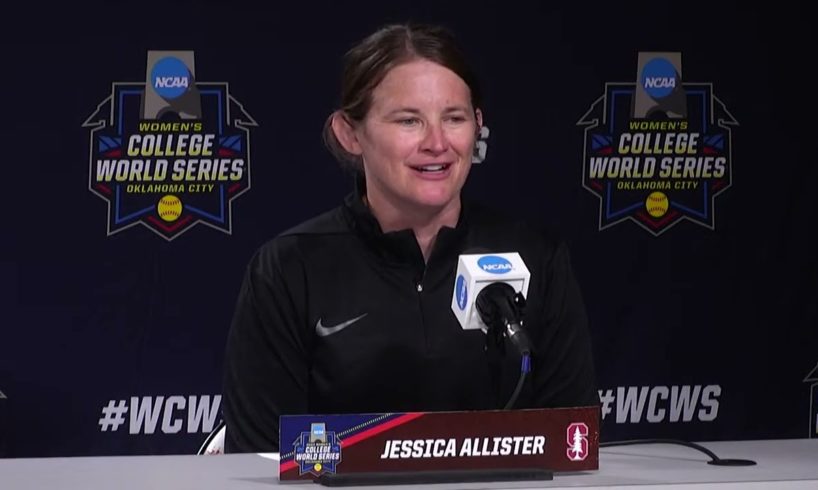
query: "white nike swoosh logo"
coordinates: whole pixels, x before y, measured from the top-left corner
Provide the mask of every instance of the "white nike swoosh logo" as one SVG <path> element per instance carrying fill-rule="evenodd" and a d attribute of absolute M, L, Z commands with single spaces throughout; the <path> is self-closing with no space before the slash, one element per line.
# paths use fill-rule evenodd
<path fill-rule="evenodd" d="M 340 331 L 361 319 L 367 315 L 365 312 L 364 314 L 331 327 L 326 327 L 322 325 L 322 319 L 319 318 L 315 328 L 317 335 L 323 337 L 331 335 Z"/>

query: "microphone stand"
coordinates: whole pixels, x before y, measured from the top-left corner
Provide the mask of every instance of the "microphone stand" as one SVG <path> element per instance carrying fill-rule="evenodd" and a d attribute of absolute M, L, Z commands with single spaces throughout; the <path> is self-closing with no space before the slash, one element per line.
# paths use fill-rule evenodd
<path fill-rule="evenodd" d="M 489 363 L 496 369 L 492 369 L 496 393 L 500 391 L 499 374 L 493 374 L 499 372 L 500 359 L 505 356 L 505 338 L 509 339 L 521 356 L 521 373 L 514 391 L 504 408 L 505 410 L 512 409 L 524 385 L 527 374 L 531 371 L 531 356 L 532 350 L 531 343 L 522 325 L 522 317 L 525 304 L 525 299 L 521 293 L 517 292 L 507 283 L 497 282 L 489 285 L 482 289 L 478 295 L 475 302 L 477 310 L 487 327 L 486 346 Z"/>

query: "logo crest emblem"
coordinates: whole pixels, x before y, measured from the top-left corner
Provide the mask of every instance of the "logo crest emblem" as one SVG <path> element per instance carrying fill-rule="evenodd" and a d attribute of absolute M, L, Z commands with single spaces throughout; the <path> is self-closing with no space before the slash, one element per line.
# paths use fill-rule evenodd
<path fill-rule="evenodd" d="M 566 436 L 567 448 L 566 453 L 569 460 L 574 461 L 582 461 L 587 458 L 589 451 L 589 445 L 588 436 L 589 432 L 588 427 L 585 423 L 571 423 L 566 430 Z"/>
<path fill-rule="evenodd" d="M 583 187 L 599 199 L 599 229 L 603 230 L 624 221 L 633 221 L 653 235 L 658 236 L 684 219 L 711 229 L 715 228 L 714 211 L 717 197 L 729 188 L 732 182 L 732 127 L 739 125 L 715 93 L 711 83 L 688 83 L 682 81 L 681 53 L 639 52 L 636 83 L 606 83 L 605 92 L 576 124 L 584 128 L 583 165 Z"/>
<path fill-rule="evenodd" d="M 337 464 L 341 463 L 341 440 L 336 436 L 334 431 L 326 431 L 326 423 L 312 423 L 310 432 L 301 432 L 299 437 L 294 443 L 294 460 L 299 464 L 299 474 L 310 473 L 319 476 L 324 473 L 335 473 Z"/>
<path fill-rule="evenodd" d="M 230 95 L 227 83 L 198 82 L 195 77 L 193 51 L 148 51 L 145 83 L 112 83 L 112 93 L 102 101 L 82 125 L 90 130 L 89 171 L 89 190 L 108 203 L 107 232 L 109 236 L 137 225 L 143 225 L 169 242 L 199 223 L 228 234 L 232 234 L 232 202 L 250 188 L 250 128 L 258 125 L 238 101 Z"/>

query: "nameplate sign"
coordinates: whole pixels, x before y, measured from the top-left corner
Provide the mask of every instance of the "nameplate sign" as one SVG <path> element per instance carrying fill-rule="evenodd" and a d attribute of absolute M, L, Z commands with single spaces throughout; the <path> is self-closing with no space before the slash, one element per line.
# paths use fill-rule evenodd
<path fill-rule="evenodd" d="M 592 407 L 496 411 L 384 413 L 379 414 L 311 415 L 281 416 L 280 421 L 280 481 L 313 479 L 325 473 L 335 473 L 526 468 L 540 468 L 555 471 L 598 470 L 599 422 L 599 407 Z"/>

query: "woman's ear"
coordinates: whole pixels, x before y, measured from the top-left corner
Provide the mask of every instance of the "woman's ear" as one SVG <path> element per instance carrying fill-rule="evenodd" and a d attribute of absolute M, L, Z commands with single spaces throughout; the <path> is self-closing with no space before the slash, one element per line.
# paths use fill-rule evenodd
<path fill-rule="evenodd" d="M 355 131 L 355 129 L 346 116 L 342 111 L 335 111 L 332 116 L 331 127 L 336 138 L 345 151 L 353 155 L 362 155 L 362 149 Z"/>
<path fill-rule="evenodd" d="M 477 127 L 477 133 L 479 137 L 479 135 L 483 126 L 483 115 L 481 109 L 477 108 L 476 110 L 475 108 L 475 112 Z"/>

